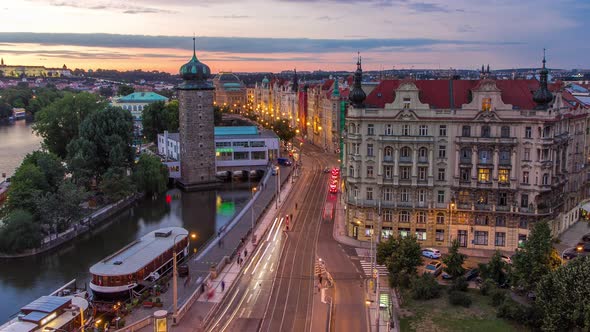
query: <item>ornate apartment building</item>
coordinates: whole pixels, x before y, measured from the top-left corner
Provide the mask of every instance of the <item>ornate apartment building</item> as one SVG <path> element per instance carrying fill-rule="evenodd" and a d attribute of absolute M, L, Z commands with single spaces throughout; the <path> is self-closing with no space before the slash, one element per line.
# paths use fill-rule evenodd
<path fill-rule="evenodd" d="M 359 57 L 354 85 L 349 97 L 351 103 L 346 116 L 343 169 L 347 232 L 349 236 L 368 241 L 373 235 L 380 240 L 392 236 L 415 235 L 423 245 L 446 247 L 456 238 L 462 247 L 476 249 L 497 249 L 507 252 L 513 251 L 525 241 L 532 225 L 538 220 L 549 219 L 556 236 L 579 218 L 579 203 L 588 196 L 587 180 L 588 112 L 559 84 L 548 84 L 544 58 L 539 80 L 495 80 L 487 72 L 481 80 L 384 80 L 366 96 L 361 87 L 362 71 Z"/>

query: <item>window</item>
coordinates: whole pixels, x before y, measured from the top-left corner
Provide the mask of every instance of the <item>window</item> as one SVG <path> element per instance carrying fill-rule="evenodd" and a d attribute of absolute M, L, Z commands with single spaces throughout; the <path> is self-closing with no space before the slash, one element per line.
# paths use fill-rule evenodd
<path fill-rule="evenodd" d="M 233 141 L 233 146 L 236 147 L 249 147 L 249 142 L 247 141 L 235 141 L 234 143 Z"/>
<path fill-rule="evenodd" d="M 427 149 L 423 147 L 418 150 L 418 154 L 420 159 L 424 159 L 427 158 L 428 154 L 428 150 Z"/>
<path fill-rule="evenodd" d="M 469 148 L 464 148 L 462 149 L 461 150 L 461 156 L 462 162 L 471 162 L 472 150 Z"/>
<path fill-rule="evenodd" d="M 496 219 L 496 227 L 506 227 L 506 220 L 505 216 L 497 216 Z"/>
<path fill-rule="evenodd" d="M 440 125 L 439 128 L 439 136 L 447 136 L 447 129 L 446 125 Z"/>
<path fill-rule="evenodd" d="M 427 136 L 428 134 L 428 126 L 426 125 L 420 125 L 419 128 L 419 135 L 422 136 Z"/>
<path fill-rule="evenodd" d="M 368 165 L 366 170 L 367 170 L 366 176 L 370 178 L 372 178 L 374 175 L 374 167 L 370 165 Z"/>
<path fill-rule="evenodd" d="M 524 149 L 524 153 L 523 160 L 531 161 L 530 157 L 530 153 L 531 149 L 530 148 L 526 148 Z"/>
<path fill-rule="evenodd" d="M 438 153 L 438 157 L 442 159 L 446 158 L 446 146 L 444 145 L 440 145 L 439 148 Z"/>
<path fill-rule="evenodd" d="M 409 236 L 410 234 L 410 229 L 406 228 L 401 228 L 400 227 L 399 232 L 401 238 L 405 238 Z"/>
<path fill-rule="evenodd" d="M 418 167 L 418 180 L 425 181 L 426 179 L 426 173 L 427 167 Z"/>
<path fill-rule="evenodd" d="M 495 246 L 505 246 L 506 234 L 505 232 L 496 232 L 495 235 Z"/>
<path fill-rule="evenodd" d="M 400 201 L 403 202 L 409 202 L 409 196 L 408 189 L 404 189 L 406 188 L 402 189 L 401 188 L 400 197 Z"/>
<path fill-rule="evenodd" d="M 525 184 L 529 184 L 529 172 L 527 171 L 523 171 L 522 179 L 522 183 Z"/>
<path fill-rule="evenodd" d="M 404 97 L 403 100 L 403 108 L 405 109 L 409 109 L 411 104 L 411 98 L 407 97 Z"/>
<path fill-rule="evenodd" d="M 491 152 L 488 150 L 483 149 L 485 150 L 479 150 L 479 163 L 486 164 L 490 162 L 491 160 Z"/>
<path fill-rule="evenodd" d="M 509 138 L 510 136 L 510 127 L 508 126 L 502 126 L 501 129 L 501 137 L 504 138 Z"/>
<path fill-rule="evenodd" d="M 481 137 L 488 138 L 491 136 L 491 130 L 489 126 L 482 126 L 481 131 Z"/>
<path fill-rule="evenodd" d="M 445 218 L 444 213 L 440 212 L 438 213 L 437 214 L 436 219 L 436 223 L 439 224 L 444 224 L 445 222 Z"/>
<path fill-rule="evenodd" d="M 404 124 L 403 126 L 402 124 L 402 135 L 405 136 L 409 136 L 410 134 L 410 126 L 408 124 Z"/>
<path fill-rule="evenodd" d="M 384 152 L 384 161 L 389 161 L 389 162 L 393 161 L 393 148 L 389 147 L 385 147 Z"/>
<path fill-rule="evenodd" d="M 460 171 L 460 177 L 461 181 L 470 181 L 470 174 L 471 170 L 468 168 L 461 168 Z"/>
<path fill-rule="evenodd" d="M 372 238 L 373 232 L 373 227 L 369 225 L 365 226 L 365 236 L 371 236 Z"/>
<path fill-rule="evenodd" d="M 393 167 L 388 165 L 386 166 L 384 166 L 385 179 L 392 179 L 392 171 Z"/>
<path fill-rule="evenodd" d="M 374 124 L 368 124 L 367 127 L 367 135 L 369 136 L 373 136 L 374 134 Z"/>
<path fill-rule="evenodd" d="M 474 242 L 475 245 L 487 245 L 488 243 L 488 232 L 482 231 L 475 231 Z"/>
<path fill-rule="evenodd" d="M 358 155 L 360 154 L 360 143 L 352 143 L 352 148 L 353 154 Z"/>
<path fill-rule="evenodd" d="M 489 182 L 490 180 L 490 169 L 484 168 L 478 168 L 478 181 L 481 182 Z"/>
<path fill-rule="evenodd" d="M 482 225 L 487 226 L 488 224 L 488 217 L 486 216 L 476 216 L 475 221 L 475 225 Z"/>
<path fill-rule="evenodd" d="M 542 179 L 542 184 L 545 185 L 549 185 L 549 175 L 548 173 L 544 173 Z"/>
<path fill-rule="evenodd" d="M 383 191 L 383 199 L 386 201 L 392 201 L 393 199 L 393 192 L 392 188 L 384 188 Z"/>
<path fill-rule="evenodd" d="M 522 194 L 521 197 L 521 207 L 523 208 L 527 208 L 529 204 L 528 201 L 528 195 L 526 194 Z"/>
<path fill-rule="evenodd" d="M 251 155 L 252 160 L 265 160 L 266 158 L 266 152 L 264 151 L 253 151 L 252 150 Z"/>
<path fill-rule="evenodd" d="M 444 230 L 437 229 L 435 235 L 435 240 L 439 242 L 445 241 L 444 240 Z"/>
<path fill-rule="evenodd" d="M 393 222 L 393 215 L 392 210 L 384 210 L 383 214 L 383 218 L 385 222 Z"/>
<path fill-rule="evenodd" d="M 349 167 L 349 177 L 354 177 L 354 167 L 355 166 L 351 165 Z"/>
<path fill-rule="evenodd" d="M 400 179 L 404 180 L 408 180 L 410 177 L 410 167 L 403 166 L 401 167 L 400 168 Z"/>
<path fill-rule="evenodd" d="M 426 213 L 422 211 L 418 212 L 417 211 L 416 218 L 416 222 L 419 223 L 426 223 Z"/>
<path fill-rule="evenodd" d="M 399 214 L 399 222 L 408 223 L 410 220 L 410 215 L 408 211 L 401 211 Z"/>
<path fill-rule="evenodd" d="M 359 191 L 358 187 L 354 187 L 353 192 L 354 198 L 357 199 L 358 199 L 360 195 L 360 191 Z"/>
<path fill-rule="evenodd" d="M 249 152 L 239 152 L 235 151 L 234 154 L 234 160 L 248 160 L 249 158 Z"/>
<path fill-rule="evenodd" d="M 511 164 L 510 155 L 510 150 L 500 150 L 499 153 L 499 163 L 503 165 L 507 165 Z"/>
<path fill-rule="evenodd" d="M 498 172 L 498 179 L 499 183 L 509 183 L 509 170 L 507 169 L 499 169 Z"/>
<path fill-rule="evenodd" d="M 387 124 L 385 128 L 385 135 L 393 135 L 393 133 L 392 124 Z"/>
<path fill-rule="evenodd" d="M 418 193 L 418 202 L 420 203 L 424 203 L 426 199 L 426 194 L 424 190 L 419 190 Z"/>
<path fill-rule="evenodd" d="M 402 147 L 400 151 L 400 157 L 403 158 L 409 158 L 410 156 L 410 152 L 411 152 L 410 148 L 406 147 Z"/>
<path fill-rule="evenodd" d="M 381 234 L 382 238 L 387 239 L 391 237 L 393 233 L 392 228 L 388 227 L 383 227 L 381 231 Z"/>
<path fill-rule="evenodd" d="M 437 200 L 438 203 L 444 203 L 445 201 L 445 191 L 438 191 Z"/>
<path fill-rule="evenodd" d="M 356 132 L 356 127 L 354 123 L 352 123 L 351 125 L 350 123 L 349 130 L 350 134 L 355 134 Z"/>
<path fill-rule="evenodd" d="M 373 200 L 373 188 L 371 187 L 367 187 L 366 190 L 366 199 L 369 200 Z"/>
<path fill-rule="evenodd" d="M 470 132 L 471 127 L 469 126 L 463 126 L 462 129 L 462 136 L 465 137 L 470 137 Z"/>
<path fill-rule="evenodd" d="M 446 169 L 444 168 L 439 168 L 438 171 L 438 181 L 445 181 L 446 177 Z"/>
<path fill-rule="evenodd" d="M 427 235 L 426 233 L 426 229 L 416 229 L 416 231 L 415 233 L 418 241 L 426 241 Z"/>
<path fill-rule="evenodd" d="M 491 98 L 482 98 L 482 111 L 490 111 L 491 109 Z"/>
<path fill-rule="evenodd" d="M 374 156 L 374 153 L 373 144 L 367 144 L 367 156 Z"/>
<path fill-rule="evenodd" d="M 532 138 L 532 128 L 530 127 L 526 127 L 525 130 L 525 138 Z"/>
<path fill-rule="evenodd" d="M 500 192 L 498 195 L 498 205 L 501 206 L 506 206 L 507 204 L 507 193 L 505 192 Z"/>
<path fill-rule="evenodd" d="M 477 204 L 487 204 L 488 202 L 488 196 L 486 192 L 481 192 L 478 197 L 477 200 Z"/>

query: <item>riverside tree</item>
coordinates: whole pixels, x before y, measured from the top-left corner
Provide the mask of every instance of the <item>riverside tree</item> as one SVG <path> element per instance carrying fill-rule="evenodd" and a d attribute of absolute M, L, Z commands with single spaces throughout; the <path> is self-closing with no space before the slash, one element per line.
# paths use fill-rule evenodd
<path fill-rule="evenodd" d="M 177 101 L 173 101 L 167 104 L 162 101 L 159 102 L 151 103 L 144 108 L 142 112 L 142 119 L 143 133 L 147 139 L 152 142 L 157 142 L 157 135 L 164 132 L 166 130 L 174 132 L 178 131 L 179 125 L 179 110 Z"/>
<path fill-rule="evenodd" d="M 412 276 L 416 275 L 418 266 L 422 264 L 421 252 L 421 248 L 415 236 L 410 236 L 403 238 L 396 238 L 390 237 L 386 242 L 382 242 L 377 245 L 377 264 L 385 264 L 389 272 L 389 280 L 392 287 L 402 286 L 403 287 L 408 287 Z"/>
<path fill-rule="evenodd" d="M 166 190 L 166 187 L 168 179 L 168 169 L 161 161 L 158 157 L 146 154 L 142 154 L 134 170 L 133 177 L 138 190 L 147 194 L 161 193 Z"/>
<path fill-rule="evenodd" d="M 68 166 L 76 183 L 88 186 L 94 181 L 98 184 L 107 170 L 112 167 L 127 169 L 131 167 L 134 157 L 134 152 L 131 147 L 133 131 L 133 127 L 131 114 L 118 107 L 110 106 L 102 110 L 97 111 L 89 115 L 80 125 L 79 137 L 68 144 L 67 149 L 67 158 Z"/>
<path fill-rule="evenodd" d="M 105 103 L 96 95 L 84 92 L 76 94 L 66 92 L 62 98 L 56 100 L 47 106 L 43 108 L 36 114 L 33 129 L 37 134 L 43 138 L 42 146 L 63 159 L 67 156 L 67 147 L 69 143 L 79 137 L 79 131 L 81 123 L 91 114 L 105 107 Z"/>
<path fill-rule="evenodd" d="M 35 222 L 32 214 L 27 211 L 18 209 L 10 212 L 4 219 L 4 223 L 0 228 L 0 252 L 9 253 L 19 253 L 25 250 L 39 247 L 43 238 L 39 223 Z"/>

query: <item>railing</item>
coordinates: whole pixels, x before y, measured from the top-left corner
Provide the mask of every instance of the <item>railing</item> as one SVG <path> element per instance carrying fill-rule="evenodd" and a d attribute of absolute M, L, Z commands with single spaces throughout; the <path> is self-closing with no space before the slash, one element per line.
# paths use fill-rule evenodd
<path fill-rule="evenodd" d="M 152 316 L 148 316 L 146 317 L 126 326 L 121 329 L 115 331 L 119 332 L 131 332 L 138 331 L 145 327 L 153 324 L 153 318 Z"/>

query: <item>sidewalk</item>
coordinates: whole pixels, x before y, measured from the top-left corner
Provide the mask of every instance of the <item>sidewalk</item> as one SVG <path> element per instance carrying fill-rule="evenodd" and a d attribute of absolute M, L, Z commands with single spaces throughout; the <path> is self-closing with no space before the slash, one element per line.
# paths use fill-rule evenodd
<path fill-rule="evenodd" d="M 342 244 L 354 247 L 363 248 L 370 248 L 371 246 L 370 242 L 365 242 L 357 240 L 346 235 L 346 227 L 345 223 L 346 217 L 346 212 L 344 208 L 344 204 L 342 202 L 340 193 L 336 205 L 336 209 L 334 220 L 334 225 L 333 236 L 336 241 Z"/>

